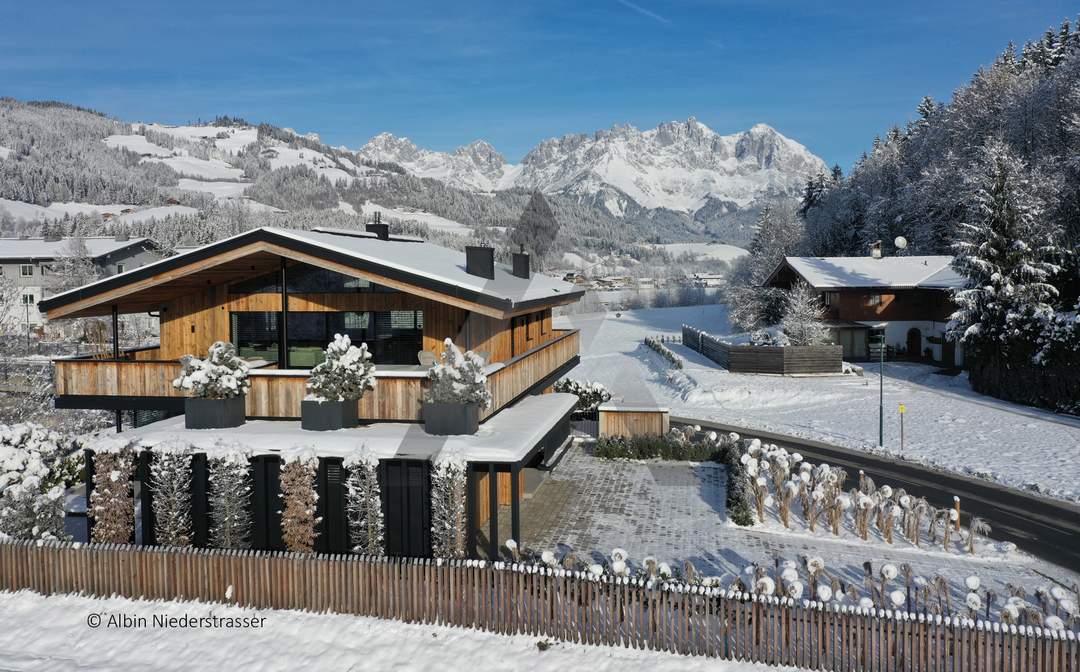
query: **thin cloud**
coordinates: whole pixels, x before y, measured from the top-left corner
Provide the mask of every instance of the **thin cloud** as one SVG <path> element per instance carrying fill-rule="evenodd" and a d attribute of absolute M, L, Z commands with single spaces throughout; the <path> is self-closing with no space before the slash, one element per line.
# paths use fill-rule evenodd
<path fill-rule="evenodd" d="M 628 0 L 616 0 L 620 4 L 644 16 L 666 25 L 672 25 L 672 22 L 668 19 Z"/>

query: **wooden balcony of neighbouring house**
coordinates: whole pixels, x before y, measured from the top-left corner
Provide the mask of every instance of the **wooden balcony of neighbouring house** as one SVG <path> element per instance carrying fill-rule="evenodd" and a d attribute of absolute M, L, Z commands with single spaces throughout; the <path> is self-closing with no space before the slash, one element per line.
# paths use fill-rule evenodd
<path fill-rule="evenodd" d="M 185 395 L 171 385 L 182 369 L 179 361 L 158 359 L 158 348 L 151 347 L 121 352 L 119 358 L 80 357 L 54 359 L 56 407 L 61 408 L 93 408 L 111 410 L 158 410 L 182 412 Z M 482 413 L 482 420 L 490 417 L 527 394 L 547 389 L 579 361 L 580 336 L 578 330 L 555 330 L 552 338 L 505 361 L 489 364 L 486 368 L 489 389 L 493 399 L 491 407 Z M 359 402 L 359 417 L 366 421 L 419 422 L 422 401 L 428 386 L 426 367 L 405 365 L 376 366 L 377 385 Z M 279 369 L 273 364 L 261 360 L 251 362 L 251 386 L 246 398 L 247 416 L 251 418 L 296 419 L 300 417 L 301 402 L 306 393 L 305 385 L 310 372 L 306 369 Z"/>

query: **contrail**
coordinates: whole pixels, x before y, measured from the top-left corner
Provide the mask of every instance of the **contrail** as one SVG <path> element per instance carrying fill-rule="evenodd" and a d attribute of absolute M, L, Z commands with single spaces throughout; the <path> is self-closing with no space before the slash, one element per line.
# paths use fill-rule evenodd
<path fill-rule="evenodd" d="M 637 12 L 642 15 L 664 24 L 667 25 L 672 25 L 672 22 L 666 18 L 634 3 L 629 0 L 616 0 L 621 4 Z"/>

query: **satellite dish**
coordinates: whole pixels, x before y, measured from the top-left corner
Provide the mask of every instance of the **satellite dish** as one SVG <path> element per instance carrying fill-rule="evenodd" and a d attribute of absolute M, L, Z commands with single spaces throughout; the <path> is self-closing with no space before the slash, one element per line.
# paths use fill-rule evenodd
<path fill-rule="evenodd" d="M 894 245 L 896 248 L 901 250 L 907 248 L 908 242 L 906 238 L 902 236 L 897 236 L 894 241 Z"/>

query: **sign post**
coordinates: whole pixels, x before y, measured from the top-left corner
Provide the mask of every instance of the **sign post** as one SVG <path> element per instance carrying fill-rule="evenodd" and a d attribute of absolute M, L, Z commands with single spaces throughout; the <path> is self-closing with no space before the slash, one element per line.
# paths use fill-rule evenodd
<path fill-rule="evenodd" d="M 903 402 L 899 404 L 900 424 L 900 454 L 902 455 L 904 447 L 904 417 L 906 413 L 906 406 Z"/>

